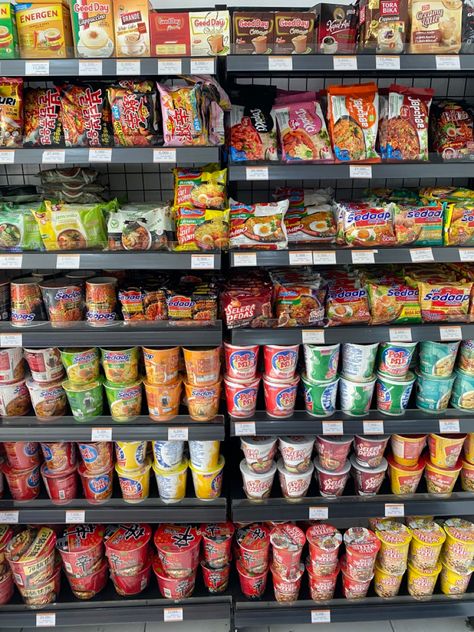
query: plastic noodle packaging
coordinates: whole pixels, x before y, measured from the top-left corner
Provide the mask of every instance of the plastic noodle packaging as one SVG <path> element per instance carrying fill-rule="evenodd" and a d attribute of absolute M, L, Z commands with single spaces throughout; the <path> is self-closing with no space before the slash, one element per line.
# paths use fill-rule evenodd
<path fill-rule="evenodd" d="M 377 206 L 363 202 L 339 202 L 337 206 L 337 213 L 338 230 L 337 239 L 338 243 L 361 247 L 372 246 L 388 246 L 395 245 L 396 240 L 393 223 L 394 214 L 396 206 L 392 203 Z"/>
<path fill-rule="evenodd" d="M 215 210 L 196 208 L 179 207 L 175 209 L 176 221 L 176 229 L 178 245 L 175 250 L 203 250 L 224 249 L 228 247 L 229 224 L 229 210 Z"/>
<path fill-rule="evenodd" d="M 430 126 L 430 136 L 433 144 L 433 148 L 443 160 L 471 160 L 474 152 L 474 120 L 472 107 L 464 101 L 457 101 L 443 100 L 442 102 L 433 102 Z M 469 3 L 465 2 L 463 7 L 472 13 L 472 8 L 468 10 Z"/>
<path fill-rule="evenodd" d="M 102 84 L 65 84 L 58 86 L 61 104 L 61 119 L 66 147 L 102 147 L 111 145 L 112 137 L 110 121 L 110 110 L 107 102 L 105 89 Z"/>
<path fill-rule="evenodd" d="M 107 226 L 108 234 L 108 250 L 154 250 L 167 249 L 171 244 L 173 237 L 173 221 L 170 207 L 162 202 L 157 204 L 129 204 L 116 211 L 109 214 Z"/>
<path fill-rule="evenodd" d="M 153 81 L 144 81 L 122 80 L 116 85 L 106 88 L 111 111 L 114 141 L 117 146 L 132 147 L 147 147 L 157 145 L 158 141 L 157 98 L 156 90 Z"/>
<path fill-rule="evenodd" d="M 174 198 L 174 203 L 175 207 L 193 207 L 203 209 L 217 209 L 222 210 L 226 208 L 227 201 L 226 196 L 227 169 L 219 170 L 217 165 L 212 164 L 202 168 L 179 168 L 174 169 L 174 176 L 175 180 L 174 187 L 175 191 Z"/>
<path fill-rule="evenodd" d="M 288 199 L 278 202 L 247 205 L 230 199 L 230 248 L 248 248 L 272 250 L 278 250 L 287 249 L 288 239 L 284 220 L 289 204 Z"/>
<path fill-rule="evenodd" d="M 24 126 L 24 138 L 23 142 L 24 146 L 34 146 L 53 147 L 61 145 L 63 138 L 60 95 L 56 87 L 50 88 L 26 88 L 24 94 L 24 113 L 25 117 Z"/>
<path fill-rule="evenodd" d="M 32 214 L 30 205 L 8 205 L 4 203 L 3 207 L 0 211 L 0 250 L 11 251 L 11 252 L 29 250 L 39 251 L 43 249 L 43 244 L 38 226 Z"/>
<path fill-rule="evenodd" d="M 24 119 L 23 114 L 23 79 L 19 78 L 0 78 L 0 147 L 21 147 L 23 132 Z"/>

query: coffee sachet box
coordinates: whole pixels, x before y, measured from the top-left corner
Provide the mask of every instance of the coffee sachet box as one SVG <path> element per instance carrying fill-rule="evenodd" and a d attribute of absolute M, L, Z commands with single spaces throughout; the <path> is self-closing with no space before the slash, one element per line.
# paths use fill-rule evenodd
<path fill-rule="evenodd" d="M 150 11 L 150 20 L 151 55 L 159 57 L 162 56 L 188 56 L 190 52 L 189 12 L 164 13 L 156 11 Z"/>
<path fill-rule="evenodd" d="M 273 54 L 308 54 L 315 53 L 315 25 L 316 15 L 314 12 L 292 11 L 276 11 L 275 16 L 274 47 Z"/>
<path fill-rule="evenodd" d="M 230 15 L 228 11 L 189 12 L 189 21 L 191 44 L 191 55 L 199 57 L 221 55 L 226 55 L 229 53 L 230 39 Z"/>
<path fill-rule="evenodd" d="M 271 54 L 273 51 L 274 37 L 275 13 L 271 12 L 239 11 L 235 11 L 233 15 L 233 52 L 236 54 Z"/>

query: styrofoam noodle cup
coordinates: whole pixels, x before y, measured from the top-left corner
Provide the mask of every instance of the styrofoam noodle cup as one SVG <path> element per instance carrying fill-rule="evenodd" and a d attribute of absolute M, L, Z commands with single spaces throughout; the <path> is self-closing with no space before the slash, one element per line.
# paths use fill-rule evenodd
<path fill-rule="evenodd" d="M 157 580 L 159 591 L 164 598 L 174 600 L 180 600 L 190 597 L 194 591 L 197 568 L 194 569 L 189 576 L 179 578 L 171 577 L 164 572 L 161 562 L 158 556 L 153 557 L 153 570 Z"/>
<path fill-rule="evenodd" d="M 460 573 L 466 573 L 470 571 L 474 554 L 474 524 L 466 519 L 458 518 L 448 518 L 445 522 L 443 526 L 446 533 L 446 539 L 442 554 L 443 562 L 455 570 Z"/>
<path fill-rule="evenodd" d="M 272 575 L 274 592 L 275 598 L 277 602 L 284 602 L 288 603 L 297 601 L 300 589 L 304 569 L 304 565 L 301 563 L 295 573 L 290 576 L 283 574 L 272 564 L 270 568 Z"/>
<path fill-rule="evenodd" d="M 296 398 L 300 376 L 298 375 L 283 381 L 278 381 L 264 374 L 263 379 L 264 395 L 266 411 L 269 416 L 277 418 L 283 418 L 290 417 L 294 412 Z"/>
<path fill-rule="evenodd" d="M 378 347 L 378 343 L 368 344 L 343 343 L 342 348 L 342 375 L 346 378 L 356 382 L 365 382 L 370 381 L 373 377 Z"/>
<path fill-rule="evenodd" d="M 17 501 L 33 500 L 39 495 L 40 489 L 40 464 L 36 465 L 25 470 L 17 470 L 13 468 L 7 463 L 1 463 L 1 472 L 5 475 L 12 498 Z"/>
<path fill-rule="evenodd" d="M 240 560 L 236 560 L 236 566 L 239 577 L 242 594 L 249 599 L 257 599 L 261 598 L 265 591 L 268 573 L 268 569 L 265 570 L 257 574 L 253 574 L 243 568 Z"/>
<path fill-rule="evenodd" d="M 466 573 L 461 573 L 452 568 L 444 562 L 442 562 L 442 567 L 440 575 L 440 587 L 443 594 L 454 596 L 459 596 L 464 594 L 467 590 L 472 574 L 473 568 Z"/>
<path fill-rule="evenodd" d="M 324 381 L 333 380 L 337 374 L 339 359 L 340 343 L 333 345 L 320 345 L 304 344 L 304 354 L 307 379 L 313 381 Z"/>
<path fill-rule="evenodd" d="M 437 567 L 433 570 L 427 571 L 423 571 L 416 568 L 408 561 L 407 585 L 409 594 L 416 599 L 430 598 L 433 593 L 439 575 L 441 571 L 441 563 L 438 563 Z"/>
<path fill-rule="evenodd" d="M 206 471 L 214 469 L 218 466 L 220 454 L 220 440 L 214 440 L 202 441 L 198 440 L 190 440 L 188 444 L 190 456 L 190 464 L 198 470 Z"/>
<path fill-rule="evenodd" d="M 417 343 L 415 342 L 381 342 L 379 348 L 379 358 L 378 371 L 380 374 L 401 379 L 404 379 L 408 372 Z"/>
<path fill-rule="evenodd" d="M 327 470 L 334 471 L 339 471 L 345 467 L 349 452 L 352 443 L 353 437 L 348 435 L 338 436 L 327 436 L 317 435 L 315 442 L 315 448 L 318 455 L 321 466 Z"/>
<path fill-rule="evenodd" d="M 428 492 L 434 494 L 450 494 L 453 490 L 462 468 L 462 460 L 460 459 L 453 468 L 442 468 L 433 464 L 428 458 L 425 465 L 424 475 Z"/>
<path fill-rule="evenodd" d="M 347 566 L 346 555 L 342 555 L 340 562 L 342 574 L 342 589 L 344 597 L 351 600 L 362 599 L 366 597 L 369 587 L 373 577 L 373 572 L 369 578 L 364 580 L 356 578 L 349 574 L 349 571 Z"/>
<path fill-rule="evenodd" d="M 106 526 L 104 539 L 106 554 L 111 572 L 120 575 L 135 575 L 147 564 L 149 557 L 149 545 L 152 533 L 151 527 L 147 524 L 129 523 L 131 524 L 109 525 Z"/>
<path fill-rule="evenodd" d="M 205 561 L 200 561 L 201 569 L 205 586 L 211 594 L 218 594 L 226 591 L 228 586 L 231 565 L 229 564 L 219 568 L 212 568 L 207 565 Z"/>
<path fill-rule="evenodd" d="M 265 525 L 258 523 L 255 523 L 239 528 L 236 535 L 237 553 L 236 557 L 239 561 L 245 571 L 253 575 L 258 575 L 268 569 L 270 546 L 270 529 Z"/>
<path fill-rule="evenodd" d="M 143 380 L 150 418 L 156 421 L 166 421 L 172 419 L 178 415 L 182 388 L 182 380 L 178 377 L 174 382 L 163 384 L 153 384 L 147 380 Z"/>
<path fill-rule="evenodd" d="M 114 466 L 113 464 L 101 471 L 97 472 L 91 472 L 87 470 L 84 463 L 81 463 L 78 468 L 78 472 L 81 480 L 85 497 L 90 504 L 99 504 L 105 502 L 112 496 L 113 488 L 113 476 Z"/>
<path fill-rule="evenodd" d="M 57 540 L 56 547 L 60 553 L 65 570 L 68 574 L 77 577 L 87 576 L 93 572 L 103 557 L 104 553 L 104 547 L 103 543 L 104 533 L 104 528 L 100 525 L 73 525 L 66 528 L 61 537 Z"/>
<path fill-rule="evenodd" d="M 428 447 L 431 461 L 433 464 L 443 468 L 451 468 L 455 466 L 458 461 L 466 436 L 465 434 L 443 434 L 443 435 L 432 433 L 428 436 Z"/>
<path fill-rule="evenodd" d="M 440 525 L 433 520 L 422 518 L 416 518 L 408 521 L 408 526 L 411 532 L 412 536 L 409 553 L 409 560 L 415 568 L 422 570 L 434 570 L 437 566 L 443 545 L 446 538 L 446 534 Z"/>
<path fill-rule="evenodd" d="M 338 557 L 340 546 L 342 542 L 342 535 L 333 525 L 320 523 L 312 526 L 307 530 L 306 535 L 309 547 L 309 556 L 307 562 L 312 574 L 316 576 L 321 576 L 332 575 L 336 570 L 338 563 Z"/>
<path fill-rule="evenodd" d="M 364 582 L 372 579 L 375 562 L 381 546 L 380 541 L 372 531 L 363 527 L 353 527 L 345 531 L 343 538 L 346 552 L 345 556 L 346 560 L 345 568 L 345 572 L 353 578 Z"/>
<path fill-rule="evenodd" d="M 98 562 L 98 567 L 88 574 L 80 577 L 77 577 L 67 572 L 66 575 L 72 591 L 76 598 L 86 600 L 91 599 L 102 590 L 106 586 L 109 575 L 107 561 L 104 559 Z"/>
<path fill-rule="evenodd" d="M 463 447 L 463 451 L 465 460 L 470 464 L 474 464 L 474 433 L 468 433 L 465 441 Z"/>
<path fill-rule="evenodd" d="M 380 551 L 378 557 L 378 563 L 381 568 L 391 573 L 400 573 L 406 570 L 410 544 L 412 539 L 412 535 L 410 531 L 405 525 L 393 520 L 386 520 L 377 524 L 376 531 L 376 535 L 380 542 Z"/>
<path fill-rule="evenodd" d="M 45 462 L 41 467 L 41 475 L 48 495 L 54 504 L 66 504 L 77 497 L 77 468 L 75 464 L 71 469 L 58 472 L 52 471 L 47 467 Z"/>
<path fill-rule="evenodd" d="M 299 345 L 287 345 L 283 346 L 273 345 L 264 345 L 263 349 L 265 373 L 266 377 L 270 380 L 285 381 L 292 380 L 295 375 L 296 368 L 298 359 Z"/>
<path fill-rule="evenodd" d="M 3 445 L 7 462 L 11 467 L 17 470 L 23 470 L 28 469 L 40 463 L 39 449 L 40 449 L 39 443 L 35 442 L 4 442 Z"/>
<path fill-rule="evenodd" d="M 375 384 L 375 377 L 367 382 L 357 382 L 341 377 L 339 382 L 341 410 L 345 413 L 352 416 L 363 416 L 367 414 L 370 408 Z"/>
<path fill-rule="evenodd" d="M 286 469 L 291 472 L 306 472 L 311 463 L 311 459 L 315 440 L 314 436 L 296 436 L 285 436 L 279 438 L 279 449 Z"/>
<path fill-rule="evenodd" d="M 183 351 L 187 375 L 187 384 L 197 386 L 205 386 L 214 385 L 219 381 L 220 373 L 220 347 L 212 348 L 193 348 L 191 349 L 183 348 Z"/>
<path fill-rule="evenodd" d="M 336 401 L 339 379 L 337 377 L 329 381 L 315 381 L 308 379 L 306 373 L 302 373 L 301 380 L 303 385 L 305 405 L 306 411 L 310 414 L 316 417 L 325 417 L 333 415 L 336 409 Z"/>
<path fill-rule="evenodd" d="M 327 601 L 332 599 L 334 595 L 336 583 L 339 572 L 339 565 L 336 560 L 335 570 L 331 574 L 318 575 L 312 572 L 313 567 L 307 561 L 306 566 L 308 573 L 309 586 L 311 598 L 314 601 Z"/>
<path fill-rule="evenodd" d="M 421 457 L 419 462 L 413 466 L 407 466 L 396 463 L 392 454 L 387 455 L 388 467 L 388 474 L 390 481 L 392 494 L 403 495 L 415 493 L 422 477 L 425 466 L 426 460 L 425 458 Z"/>
<path fill-rule="evenodd" d="M 250 469 L 246 460 L 244 458 L 240 463 L 240 470 L 242 474 L 244 491 L 247 497 L 251 500 L 260 501 L 270 496 L 271 491 L 277 467 L 273 460 L 269 470 L 264 473 L 257 473 Z"/>
<path fill-rule="evenodd" d="M 348 479 L 350 470 L 350 463 L 348 460 L 340 471 L 333 471 L 323 468 L 316 457 L 313 462 L 315 469 L 315 474 L 318 481 L 320 493 L 323 497 L 331 498 L 335 498 L 342 495 Z"/>
<path fill-rule="evenodd" d="M 372 496 L 377 494 L 383 482 L 388 465 L 387 461 L 384 457 L 377 467 L 367 467 L 358 463 L 354 455 L 351 455 L 350 460 L 357 494 L 361 496 Z"/>
<path fill-rule="evenodd" d="M 256 377 L 258 359 L 259 345 L 239 346 L 225 342 L 224 349 L 226 372 L 229 378 L 239 380 L 251 380 Z"/>
<path fill-rule="evenodd" d="M 281 576 L 288 577 L 294 577 L 299 574 L 301 555 L 306 540 L 304 532 L 294 524 L 287 523 L 274 526 L 270 534 L 270 542 L 272 546 L 273 560 L 273 567 Z"/>
<path fill-rule="evenodd" d="M 196 497 L 202 500 L 213 500 L 216 498 L 220 497 L 222 489 L 223 471 L 225 460 L 223 456 L 221 455 L 216 467 L 206 471 L 197 469 L 191 463 L 190 467 L 192 474 L 193 483 Z"/>
<path fill-rule="evenodd" d="M 130 470 L 123 469 L 116 465 L 115 467 L 119 480 L 121 490 L 124 501 L 132 504 L 139 503 L 148 498 L 149 492 L 149 485 L 151 462 L 148 460 L 140 469 Z"/>
<path fill-rule="evenodd" d="M 175 503 L 180 501 L 186 496 L 186 486 L 188 465 L 188 461 L 185 459 L 173 469 L 169 469 L 163 470 L 157 467 L 154 461 L 152 465 L 156 480 L 160 499 L 167 504 Z"/>
<path fill-rule="evenodd" d="M 184 442 L 185 441 L 175 440 L 169 441 L 152 441 L 152 447 L 154 462 L 159 470 L 172 470 L 179 466 L 183 460 Z"/>
<path fill-rule="evenodd" d="M 210 523 L 201 525 L 200 530 L 202 535 L 203 551 L 203 556 L 206 566 L 211 569 L 218 568 L 222 568 L 230 564 L 231 558 L 231 547 L 235 529 L 232 522 L 227 522 L 223 523 Z"/>
<path fill-rule="evenodd" d="M 141 468 L 145 464 L 147 456 L 147 449 L 148 441 L 115 441 L 116 462 L 117 466 L 125 470 L 133 470 Z"/>
<path fill-rule="evenodd" d="M 150 384 L 159 384 L 163 385 L 175 383 L 178 377 L 179 355 L 179 347 L 165 348 L 153 348 L 143 347 L 143 353 L 147 382 Z"/>
<path fill-rule="evenodd" d="M 311 462 L 306 472 L 290 472 L 284 465 L 283 459 L 279 459 L 277 465 L 281 489 L 284 497 L 289 500 L 297 500 L 306 496 L 311 480 L 313 472 L 313 466 Z"/>
<path fill-rule="evenodd" d="M 178 579 L 188 577 L 194 573 L 199 561 L 199 556 L 201 539 L 201 534 L 199 530 L 193 526 L 185 525 L 161 524 L 156 531 L 154 537 L 154 543 L 157 550 L 159 559 L 165 574 L 171 577 Z"/>
<path fill-rule="evenodd" d="M 269 436 L 258 436 L 254 437 L 241 437 L 241 447 L 243 452 L 249 469 L 256 473 L 263 474 L 270 471 L 273 466 L 273 459 L 276 453 L 277 438 Z"/>
<path fill-rule="evenodd" d="M 141 593 L 148 585 L 150 579 L 152 562 L 150 559 L 144 567 L 134 575 L 118 575 L 111 572 L 110 575 L 116 591 L 120 596 L 132 596 Z"/>
<path fill-rule="evenodd" d="M 391 447 L 394 459 L 396 463 L 409 467 L 415 466 L 418 462 L 421 454 L 426 444 L 426 435 L 407 435 L 391 434 Z"/>
<path fill-rule="evenodd" d="M 386 598 L 391 598 L 398 595 L 400 587 L 404 574 L 404 572 L 400 573 L 390 573 L 376 565 L 375 564 L 374 583 L 374 591 L 379 597 Z"/>
<path fill-rule="evenodd" d="M 366 467 L 378 467 L 382 461 L 386 447 L 390 437 L 390 435 L 380 435 L 374 436 L 354 435 L 354 452 L 358 463 Z"/>
<path fill-rule="evenodd" d="M 377 402 L 377 409 L 385 414 L 395 416 L 402 415 L 406 411 L 415 379 L 414 372 L 408 371 L 404 378 L 395 378 L 386 376 L 380 373 L 377 374 L 376 390 Z"/>
<path fill-rule="evenodd" d="M 251 380 L 244 382 L 238 382 L 225 374 L 224 381 L 228 413 L 233 417 L 243 418 L 249 418 L 255 415 L 260 378 L 259 376 Z"/>

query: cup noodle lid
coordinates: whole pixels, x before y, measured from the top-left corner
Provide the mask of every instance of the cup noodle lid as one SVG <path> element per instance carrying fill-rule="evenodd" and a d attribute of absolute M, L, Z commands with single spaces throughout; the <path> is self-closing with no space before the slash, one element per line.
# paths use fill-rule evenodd
<path fill-rule="evenodd" d="M 381 545 L 379 540 L 373 531 L 370 530 L 363 527 L 353 527 L 344 532 L 344 543 L 346 547 L 350 547 L 352 551 L 360 553 L 361 555 L 366 554 L 374 557 L 379 550 Z"/>
<path fill-rule="evenodd" d="M 379 474 L 384 472 L 387 470 L 388 464 L 387 460 L 384 458 L 382 458 L 380 465 L 376 467 L 369 467 L 365 465 L 360 464 L 357 460 L 354 454 L 350 456 L 350 463 L 353 468 L 365 473 L 370 474 Z"/>
<path fill-rule="evenodd" d="M 197 528 L 187 525 L 180 525 L 162 524 L 157 530 L 154 537 L 154 544 L 159 551 L 164 551 L 168 553 L 181 553 L 194 548 L 200 544 L 201 540 L 201 533 Z"/>
<path fill-rule="evenodd" d="M 241 437 L 241 445 L 247 444 L 247 446 L 252 447 L 265 448 L 269 450 L 272 446 L 276 444 L 277 437 L 271 436 L 257 436 L 253 437 Z"/>
<path fill-rule="evenodd" d="M 376 529 L 376 535 L 384 544 L 403 545 L 408 545 L 412 538 L 410 531 L 405 525 L 394 520 L 387 520 L 377 524 Z"/>
<path fill-rule="evenodd" d="M 445 531 L 452 537 L 458 540 L 466 542 L 474 542 L 474 524 L 467 520 L 459 518 L 450 518 L 445 521 L 443 526 Z"/>
<path fill-rule="evenodd" d="M 315 436 L 284 436 L 280 438 L 280 442 L 287 444 L 291 446 L 296 446 L 297 450 L 302 444 L 314 444 L 315 440 Z"/>
<path fill-rule="evenodd" d="M 202 524 L 199 528 L 203 538 L 208 538 L 206 539 L 212 540 L 218 543 L 222 543 L 229 539 L 233 536 L 235 528 L 232 522 L 227 522 L 221 523 Z"/>
<path fill-rule="evenodd" d="M 335 527 L 329 524 L 318 524 L 310 527 L 306 533 L 306 537 L 309 543 L 325 551 L 333 551 L 338 549 L 342 542 L 342 535 Z"/>
<path fill-rule="evenodd" d="M 103 541 L 104 535 L 104 528 L 102 525 L 84 524 L 79 524 L 70 526 L 65 529 L 61 538 L 57 540 L 56 547 L 63 552 L 77 553 L 88 550 L 98 545 Z"/>
<path fill-rule="evenodd" d="M 431 545 L 440 545 L 445 541 L 446 537 L 445 533 L 440 525 L 433 520 L 421 517 L 416 517 L 409 520 L 407 524 L 414 538 L 419 541 Z"/>
<path fill-rule="evenodd" d="M 296 551 L 302 549 L 306 540 L 304 532 L 300 528 L 295 525 L 290 523 L 286 523 L 274 527 L 270 533 L 270 543 L 275 547 L 292 551 Z"/>
<path fill-rule="evenodd" d="M 238 545 L 248 550 L 259 550 L 267 548 L 270 542 L 270 530 L 265 525 L 258 523 L 253 523 L 253 524 L 240 528 L 237 532 L 236 540 Z"/>
<path fill-rule="evenodd" d="M 125 551 L 137 549 L 149 542 L 152 532 L 151 527 L 147 524 L 123 524 L 109 525 L 106 527 L 104 539 L 106 548 L 115 551 Z"/>

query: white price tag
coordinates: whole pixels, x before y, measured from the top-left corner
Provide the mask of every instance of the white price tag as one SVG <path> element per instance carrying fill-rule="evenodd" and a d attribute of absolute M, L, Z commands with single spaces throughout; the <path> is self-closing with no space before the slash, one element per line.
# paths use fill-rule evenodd
<path fill-rule="evenodd" d="M 22 334 L 0 334 L 0 347 L 4 348 L 7 347 L 22 347 Z"/>
<path fill-rule="evenodd" d="M 183 621 L 183 608 L 164 608 L 164 622 L 172 622 Z"/>
<path fill-rule="evenodd" d="M 271 71 L 293 71 L 293 58 L 290 56 L 268 56 L 268 69 Z"/>
<path fill-rule="evenodd" d="M 474 248 L 464 249 L 459 248 L 459 256 L 461 261 L 464 262 L 470 262 L 474 261 Z"/>
<path fill-rule="evenodd" d="M 112 161 L 112 148 L 90 148 L 89 151 L 89 162 L 97 162 L 108 163 Z"/>
<path fill-rule="evenodd" d="M 330 611 L 331 610 L 328 609 L 324 610 L 311 610 L 311 622 L 312 624 L 319 623 L 330 623 L 331 621 L 331 616 Z"/>
<path fill-rule="evenodd" d="M 102 60 L 90 60 L 84 59 L 79 61 L 79 76 L 102 76 L 103 70 Z"/>
<path fill-rule="evenodd" d="M 0 513 L 0 524 L 17 524 L 19 521 L 19 512 L 17 511 L 3 511 L 1 512 Z"/>
<path fill-rule="evenodd" d="M 309 519 L 312 520 L 327 520 L 329 512 L 328 511 L 328 507 L 309 507 Z"/>
<path fill-rule="evenodd" d="M 460 57 L 457 55 L 436 55 L 436 70 L 460 70 L 461 67 L 460 62 Z"/>
<path fill-rule="evenodd" d="M 65 515 L 65 523 L 70 524 L 81 524 L 85 522 L 85 510 L 66 510 Z"/>
<path fill-rule="evenodd" d="M 439 331 L 440 329 L 440 337 L 441 341 L 462 340 L 462 328 L 459 326 L 440 326 Z"/>
<path fill-rule="evenodd" d="M 372 179 L 372 167 L 363 165 L 349 165 L 349 177 L 355 179 Z"/>
<path fill-rule="evenodd" d="M 91 433 L 91 442 L 100 441 L 112 441 L 112 428 L 108 427 L 98 427 L 96 428 L 92 428 Z"/>
<path fill-rule="evenodd" d="M 289 253 L 289 259 L 290 265 L 312 265 L 313 261 L 312 251 L 299 251 L 297 252 L 293 251 Z"/>
<path fill-rule="evenodd" d="M 141 64 L 139 60 L 116 60 L 116 75 L 124 75 L 125 79 L 129 75 L 141 75 Z"/>
<path fill-rule="evenodd" d="M 458 419 L 446 419 L 444 420 L 439 420 L 439 429 L 440 433 L 460 433 L 460 423 Z"/>
<path fill-rule="evenodd" d="M 313 330 L 302 330 L 302 340 L 303 344 L 325 344 L 325 334 L 324 330 L 320 329 Z"/>
<path fill-rule="evenodd" d="M 36 627 L 56 627 L 56 613 L 36 613 Z"/>
<path fill-rule="evenodd" d="M 3 150 L 1 151 L 0 152 L 0 164 L 13 164 L 15 160 L 15 151 L 13 150 Z"/>
<path fill-rule="evenodd" d="M 404 517 L 405 513 L 404 506 L 404 504 L 400 504 L 386 503 L 385 506 L 385 514 L 384 512 L 385 517 Z"/>
<path fill-rule="evenodd" d="M 235 436 L 256 436 L 256 426 L 255 422 L 234 422 L 234 432 Z"/>
<path fill-rule="evenodd" d="M 191 269 L 200 270 L 213 270 L 215 267 L 215 260 L 214 255 L 196 255 L 192 254 L 191 257 Z"/>
<path fill-rule="evenodd" d="M 333 56 L 333 66 L 334 70 L 357 70 L 357 57 L 353 56 Z"/>
<path fill-rule="evenodd" d="M 38 76 L 45 76 L 49 75 L 49 61 L 25 61 L 25 75 Z"/>
<path fill-rule="evenodd" d="M 344 432 L 343 421 L 322 421 L 322 427 L 323 435 L 342 435 Z"/>
<path fill-rule="evenodd" d="M 381 420 L 379 421 L 363 421 L 363 435 L 378 435 L 384 433 L 384 424 Z"/>
<path fill-rule="evenodd" d="M 249 181 L 257 181 L 255 180 L 265 181 L 269 179 L 269 172 L 268 167 L 246 167 L 246 180 Z"/>
<path fill-rule="evenodd" d="M 58 254 L 56 261 L 56 269 L 80 269 L 80 254 Z"/>
<path fill-rule="evenodd" d="M 188 427 L 173 427 L 168 429 L 168 441 L 176 440 L 181 441 L 188 441 Z"/>
<path fill-rule="evenodd" d="M 156 163 L 173 163 L 173 164 L 177 162 L 177 152 L 175 148 L 159 148 L 153 150 L 153 162 Z"/>
<path fill-rule="evenodd" d="M 22 265 L 23 255 L 0 255 L 0 269 L 21 269 Z"/>
<path fill-rule="evenodd" d="M 191 74 L 215 74 L 215 60 L 212 58 L 197 58 L 195 59 L 191 59 L 190 66 L 190 70 Z"/>
<path fill-rule="evenodd" d="M 337 263 L 336 258 L 336 253 L 329 251 L 313 251 L 313 265 L 334 265 Z"/>
<path fill-rule="evenodd" d="M 410 256 L 412 262 L 433 262 L 434 258 L 433 253 L 431 248 L 419 248 L 415 249 L 410 249 Z"/>
<path fill-rule="evenodd" d="M 389 328 L 389 338 L 390 342 L 412 342 L 412 332 L 410 328 Z"/>
<path fill-rule="evenodd" d="M 234 253 L 233 256 L 234 266 L 239 267 L 248 267 L 257 266 L 257 253 Z"/>
<path fill-rule="evenodd" d="M 182 74 L 182 61 L 179 59 L 158 59 L 158 75 L 178 75 Z"/>
<path fill-rule="evenodd" d="M 44 150 L 42 156 L 42 164 L 65 164 L 65 150 Z"/>
<path fill-rule="evenodd" d="M 400 56 L 388 56 L 376 55 L 376 70 L 400 70 Z"/>
<path fill-rule="evenodd" d="M 351 252 L 352 260 L 353 264 L 375 264 L 375 254 L 379 251 L 375 250 L 355 250 Z"/>

